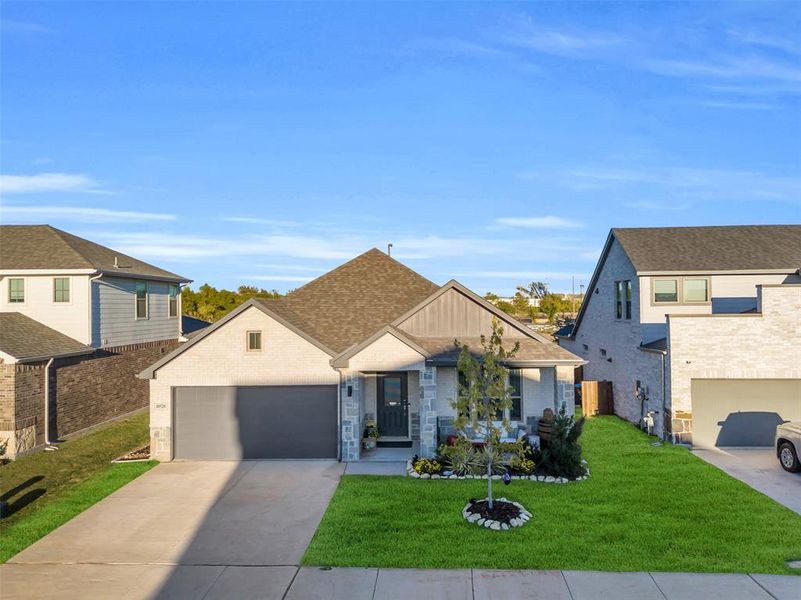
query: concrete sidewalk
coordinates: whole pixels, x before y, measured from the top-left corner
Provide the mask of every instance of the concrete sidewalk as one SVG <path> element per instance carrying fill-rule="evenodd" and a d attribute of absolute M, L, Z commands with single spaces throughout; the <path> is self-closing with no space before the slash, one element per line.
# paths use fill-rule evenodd
<path fill-rule="evenodd" d="M 628 573 L 557 571 L 424 570 L 412 569 L 338 568 L 267 566 L 88 564 L 10 564 L 3 567 L 0 594 L 4 599 L 76 599 L 89 600 L 97 598 L 210 600 L 227 598 L 277 600 L 405 600 L 409 599 L 454 600 L 517 600 L 598 600 L 801 600 L 801 577 L 772 575 L 656 573 Z"/>

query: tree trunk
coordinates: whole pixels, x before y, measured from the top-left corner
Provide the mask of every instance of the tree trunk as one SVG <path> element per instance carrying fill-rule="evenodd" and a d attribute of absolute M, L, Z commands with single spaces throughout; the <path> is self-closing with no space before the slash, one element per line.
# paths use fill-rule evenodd
<path fill-rule="evenodd" d="M 493 508 L 492 483 L 492 459 L 491 461 L 493 446 L 491 440 L 491 434 L 492 420 L 488 410 L 488 400 L 485 398 L 485 407 L 487 411 L 486 436 L 485 446 L 487 450 L 488 457 L 487 464 L 488 490 L 488 506 L 490 510 Z"/>
<path fill-rule="evenodd" d="M 492 483 L 492 464 L 491 460 L 488 460 L 487 470 L 488 484 L 488 506 L 490 510 L 493 508 Z"/>

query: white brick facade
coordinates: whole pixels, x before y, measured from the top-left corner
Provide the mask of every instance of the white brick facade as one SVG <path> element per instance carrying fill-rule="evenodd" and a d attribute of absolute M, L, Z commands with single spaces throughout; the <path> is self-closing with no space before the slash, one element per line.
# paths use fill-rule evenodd
<path fill-rule="evenodd" d="M 761 286 L 759 296 L 761 312 L 732 315 L 671 315 L 668 320 L 671 361 L 669 372 L 673 411 L 692 412 L 691 382 L 694 378 L 705 379 L 801 379 L 801 285 L 784 285 L 780 286 Z"/>
<path fill-rule="evenodd" d="M 161 460 L 172 460 L 172 386 L 286 385 L 299 384 L 339 384 L 339 373 L 329 365 L 330 356 L 257 308 L 250 307 L 230 321 L 157 370 L 154 379 L 150 379 L 150 411 L 151 445 L 154 458 Z M 246 352 L 246 331 L 257 330 L 262 332 L 262 352 Z"/>

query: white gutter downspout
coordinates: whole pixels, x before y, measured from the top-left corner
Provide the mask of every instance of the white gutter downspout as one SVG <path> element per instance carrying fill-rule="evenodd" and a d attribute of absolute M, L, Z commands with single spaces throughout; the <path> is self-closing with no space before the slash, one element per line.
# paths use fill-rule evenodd
<path fill-rule="evenodd" d="M 103 273 L 99 273 L 95 275 L 90 277 L 88 281 L 88 303 L 87 301 L 88 309 L 88 340 L 87 345 L 92 346 L 92 290 L 93 288 L 92 283 L 103 276 Z M 99 345 L 102 345 L 102 340 L 99 340 Z"/>
<path fill-rule="evenodd" d="M 45 447 L 51 447 L 50 435 L 49 403 L 50 405 L 50 381 L 49 376 L 50 372 L 50 368 L 54 361 L 52 356 L 48 361 L 45 367 L 44 374 L 45 379 L 44 386 L 44 415 Z"/>

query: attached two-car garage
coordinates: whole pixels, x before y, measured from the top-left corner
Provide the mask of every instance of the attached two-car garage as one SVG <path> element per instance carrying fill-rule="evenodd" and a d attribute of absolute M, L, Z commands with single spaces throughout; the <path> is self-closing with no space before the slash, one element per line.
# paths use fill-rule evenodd
<path fill-rule="evenodd" d="M 173 388 L 173 456 L 178 459 L 209 460 L 337 458 L 338 420 L 336 385 L 278 385 L 274 386 L 206 386 Z"/>
<path fill-rule="evenodd" d="M 786 421 L 801 421 L 801 379 L 693 379 L 692 387 L 693 446 L 699 448 L 732 447 L 765 447 L 773 445 L 776 425 Z"/>

